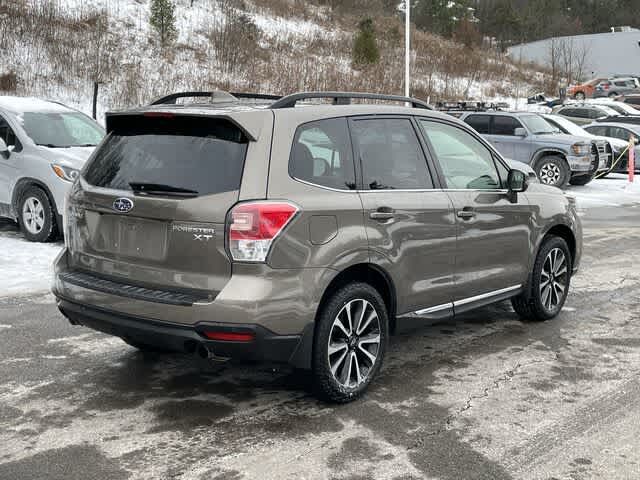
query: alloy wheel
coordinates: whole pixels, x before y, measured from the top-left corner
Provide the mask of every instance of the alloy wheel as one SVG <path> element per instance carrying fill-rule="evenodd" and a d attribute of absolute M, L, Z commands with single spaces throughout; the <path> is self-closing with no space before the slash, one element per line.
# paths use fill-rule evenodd
<path fill-rule="evenodd" d="M 555 164 L 550 162 L 544 164 L 541 168 L 539 174 L 540 181 L 545 184 L 550 185 L 557 185 L 559 182 L 562 174 L 559 167 Z"/>
<path fill-rule="evenodd" d="M 45 210 L 40 200 L 34 197 L 28 197 L 23 204 L 22 218 L 25 228 L 32 234 L 37 235 L 42 231 L 45 221 Z"/>
<path fill-rule="evenodd" d="M 340 310 L 333 323 L 329 337 L 328 352 L 329 367 L 335 380 L 344 387 L 351 388 L 356 388 L 366 381 L 376 362 L 380 350 L 381 334 L 380 320 L 377 312 L 371 303 L 363 299 L 356 299 L 349 302 Z"/>
<path fill-rule="evenodd" d="M 540 289 L 540 295 L 542 303 L 545 309 L 550 312 L 554 311 L 561 303 L 566 293 L 568 282 L 568 263 L 564 252 L 559 248 L 555 248 L 550 251 L 545 259 L 541 272 Z"/>

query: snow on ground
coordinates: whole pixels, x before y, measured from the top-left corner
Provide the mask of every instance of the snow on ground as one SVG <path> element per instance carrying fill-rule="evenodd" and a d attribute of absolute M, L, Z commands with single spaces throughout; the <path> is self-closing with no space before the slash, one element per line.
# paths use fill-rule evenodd
<path fill-rule="evenodd" d="M 62 243 L 46 244 L 31 243 L 25 240 L 14 224 L 0 220 L 0 298 L 11 296 L 45 293 L 49 291 L 52 275 L 52 262 L 62 247 Z M 625 175 L 613 174 L 605 178 L 595 180 L 586 186 L 578 187 L 569 187 L 566 192 L 575 197 L 579 210 L 607 206 L 640 205 L 640 179 L 630 186 Z M 0 324 L 0 329 L 7 327 Z"/>
<path fill-rule="evenodd" d="M 633 184 L 629 184 L 627 176 L 620 174 L 611 174 L 606 177 L 594 180 L 585 186 L 569 186 L 566 192 L 575 197 L 577 204 L 580 209 L 608 206 L 618 206 L 640 204 L 640 176 Z"/>
<path fill-rule="evenodd" d="M 38 293 L 45 293 L 49 291 L 52 277 L 51 268 L 54 259 L 62 247 L 61 243 L 45 244 L 34 243 L 26 241 L 13 224 L 3 223 L 0 219 L 0 298 L 4 297 Z"/>

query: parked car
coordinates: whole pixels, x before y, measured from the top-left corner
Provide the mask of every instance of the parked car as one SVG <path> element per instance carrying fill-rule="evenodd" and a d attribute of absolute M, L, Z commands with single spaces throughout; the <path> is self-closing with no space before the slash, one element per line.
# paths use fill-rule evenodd
<path fill-rule="evenodd" d="M 616 100 L 622 103 L 629 105 L 637 110 L 640 110 L 640 94 L 628 94 L 617 97 Z"/>
<path fill-rule="evenodd" d="M 622 151 L 626 148 L 632 135 L 637 139 L 640 139 L 640 125 L 636 124 L 625 124 L 614 122 L 605 123 L 600 122 L 583 127 L 591 134 L 613 138 L 625 143 Z M 627 153 L 618 164 L 614 166 L 612 172 L 625 173 L 628 171 L 628 154 Z M 640 147 L 637 140 L 634 152 L 636 159 L 640 159 Z M 635 171 L 640 172 L 640 160 L 635 162 Z"/>
<path fill-rule="evenodd" d="M 541 182 L 553 186 L 562 187 L 569 183 L 580 185 L 588 183 L 599 169 L 599 161 L 597 149 L 590 138 L 563 134 L 537 114 L 525 112 L 520 113 L 502 112 L 473 112 L 464 114 L 460 118 L 472 127 L 492 144 L 503 156 L 529 164 L 536 172 Z"/>
<path fill-rule="evenodd" d="M 595 135 L 562 116 L 549 114 L 542 114 L 542 117 L 553 126 L 558 129 L 563 133 L 571 135 L 590 138 L 595 141 L 598 148 L 599 160 L 599 164 L 598 173 L 600 174 L 604 171 L 610 169 L 614 161 L 624 150 L 629 143 L 616 138 Z"/>
<path fill-rule="evenodd" d="M 603 105 L 608 107 L 616 111 L 619 115 L 624 116 L 629 116 L 640 117 L 640 112 L 631 105 L 613 99 L 601 98 L 597 98 L 592 100 L 587 101 L 587 103 L 597 105 Z"/>
<path fill-rule="evenodd" d="M 638 82 L 635 78 L 629 77 L 623 78 L 614 78 L 603 81 L 596 85 L 591 98 L 599 98 L 606 97 L 613 98 L 626 93 L 640 93 Z"/>
<path fill-rule="evenodd" d="M 568 96 L 575 98 L 577 100 L 582 100 L 593 97 L 593 94 L 597 85 L 606 80 L 605 78 L 595 78 L 582 84 L 574 85 L 568 87 L 567 92 Z"/>
<path fill-rule="evenodd" d="M 104 135 L 104 129 L 92 119 L 82 113 L 58 103 L 30 98 L 0 96 L 0 215 L 17 221 L 26 239 L 37 242 L 53 241 L 62 231 L 62 214 L 65 195 L 82 167 Z"/>
<path fill-rule="evenodd" d="M 567 118 L 575 123 L 579 125 L 586 125 L 598 120 L 607 119 L 614 117 L 619 116 L 618 112 L 605 105 L 600 105 L 589 103 L 570 103 L 555 107 L 552 111 L 553 114 L 560 115 Z"/>
<path fill-rule="evenodd" d="M 432 111 L 420 100 L 384 95 L 317 92 L 287 96 L 264 108 L 242 107 L 231 98 L 201 105 L 167 105 L 163 99 L 148 107 L 107 115 L 107 137 L 74 184 L 68 200 L 66 248 L 56 261 L 54 290 L 60 310 L 71 322 L 116 335 L 137 348 L 197 352 L 208 358 L 286 362 L 310 370 L 315 391 L 324 399 L 346 403 L 362 394 L 381 369 L 390 334 L 402 325 L 415 326 L 420 318 L 443 318 L 510 297 L 515 310 L 525 319 L 543 320 L 555 317 L 561 310 L 582 253 L 582 230 L 573 199 L 557 189 L 529 181 L 526 174 L 509 168 L 499 153 L 467 125 L 448 115 Z M 352 98 L 408 102 L 414 106 L 345 104 Z M 334 103 L 295 107 L 319 97 Z"/>

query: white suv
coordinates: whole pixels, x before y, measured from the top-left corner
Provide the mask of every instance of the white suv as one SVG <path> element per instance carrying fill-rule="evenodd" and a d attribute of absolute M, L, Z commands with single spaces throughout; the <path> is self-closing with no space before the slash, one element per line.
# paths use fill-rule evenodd
<path fill-rule="evenodd" d="M 30 98 L 0 96 L 0 216 L 17 220 L 25 236 L 29 241 L 44 242 L 55 240 L 61 232 L 62 224 L 61 219 L 66 192 L 82 167 L 104 135 L 104 129 L 91 118 L 80 112 L 58 103 Z"/>

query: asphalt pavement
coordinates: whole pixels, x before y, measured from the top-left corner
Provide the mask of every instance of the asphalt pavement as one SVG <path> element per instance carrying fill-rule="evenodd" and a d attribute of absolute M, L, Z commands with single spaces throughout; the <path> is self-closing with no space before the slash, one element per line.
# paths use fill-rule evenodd
<path fill-rule="evenodd" d="M 309 393 L 309 378 L 303 373 L 263 366 L 211 365 L 188 355 L 145 355 L 118 340 L 66 322 L 56 309 L 51 294 L 0 299 L 0 480 L 239 479 L 492 479 L 640 479 L 640 208 L 602 208 L 590 209 L 585 217 L 585 247 L 581 270 L 573 281 L 568 303 L 558 318 L 544 323 L 521 323 L 507 302 L 392 337 L 384 370 L 363 399 L 340 407 L 319 402 Z"/>

